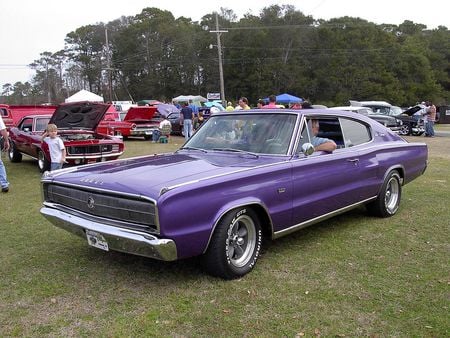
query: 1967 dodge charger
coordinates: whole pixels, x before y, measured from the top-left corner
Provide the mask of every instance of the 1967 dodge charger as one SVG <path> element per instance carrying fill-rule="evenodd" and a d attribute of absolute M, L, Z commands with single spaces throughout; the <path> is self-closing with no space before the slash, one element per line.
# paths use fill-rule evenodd
<path fill-rule="evenodd" d="M 402 186 L 423 174 L 427 166 L 427 146 L 422 143 L 409 143 L 376 121 L 356 113 L 318 109 L 302 110 L 259 110 L 214 114 L 177 152 L 119 160 L 65 169 L 48 173 L 42 177 L 43 201 L 41 213 L 55 225 L 83 237 L 89 245 L 106 251 L 113 250 L 165 260 L 174 260 L 201 255 L 207 273 L 227 279 L 241 277 L 253 269 L 260 253 L 264 238 L 275 239 L 361 205 L 366 205 L 370 213 L 382 217 L 394 216 L 400 205 Z M 332 152 L 315 151 L 313 144 L 317 143 L 317 137 L 332 139 L 338 147 Z M 318 120 L 320 128 L 311 129 L 312 120 Z"/>

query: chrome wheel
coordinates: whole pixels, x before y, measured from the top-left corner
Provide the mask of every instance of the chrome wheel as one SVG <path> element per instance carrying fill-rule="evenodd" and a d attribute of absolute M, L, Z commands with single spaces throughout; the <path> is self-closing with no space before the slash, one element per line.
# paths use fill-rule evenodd
<path fill-rule="evenodd" d="M 387 184 L 385 195 L 385 205 L 386 209 L 390 214 L 394 214 L 397 210 L 399 205 L 400 189 L 400 184 L 396 176 L 392 176 L 389 180 Z"/>
<path fill-rule="evenodd" d="M 252 208 L 243 206 L 229 211 L 221 218 L 216 227 L 213 234 L 208 248 L 203 257 L 203 264 L 206 270 L 212 275 L 227 279 L 231 279 L 240 277 L 251 271 L 255 265 L 258 258 L 262 244 L 262 230 L 260 220 L 257 214 Z"/>
<path fill-rule="evenodd" d="M 246 215 L 242 215 L 237 218 L 234 223 L 231 224 L 228 232 L 228 236 L 226 240 L 226 248 L 227 256 L 231 264 L 237 267 L 243 267 L 249 262 L 253 255 L 257 240 L 255 225 L 252 219 Z"/>

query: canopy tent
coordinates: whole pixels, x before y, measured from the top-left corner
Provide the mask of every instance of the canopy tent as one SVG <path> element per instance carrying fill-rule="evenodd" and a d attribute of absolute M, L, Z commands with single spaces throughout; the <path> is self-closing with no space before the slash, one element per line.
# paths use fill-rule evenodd
<path fill-rule="evenodd" d="M 180 95 L 180 96 L 173 98 L 172 101 L 174 103 L 184 102 L 188 102 L 192 101 L 195 105 L 200 107 L 202 102 L 207 102 L 207 99 L 199 95 Z"/>
<path fill-rule="evenodd" d="M 79 102 L 83 101 L 98 102 L 104 102 L 104 101 L 103 97 L 95 94 L 89 91 L 83 89 L 69 97 L 65 99 L 65 103 L 72 102 Z"/>
<path fill-rule="evenodd" d="M 137 102 L 137 105 L 140 106 L 153 105 L 160 104 L 161 102 L 157 100 L 151 99 L 143 99 L 145 100 L 141 100 Z"/>
<path fill-rule="evenodd" d="M 224 111 L 225 109 L 220 102 L 216 101 L 209 101 L 202 104 L 204 105 L 204 106 L 209 108 L 214 107 L 218 108 L 220 111 Z"/>
<path fill-rule="evenodd" d="M 284 104 L 299 103 L 303 102 L 303 99 L 299 97 L 294 96 L 286 93 L 284 93 L 276 96 L 276 103 Z M 264 101 L 267 102 L 269 101 L 269 98 L 265 98 Z"/>

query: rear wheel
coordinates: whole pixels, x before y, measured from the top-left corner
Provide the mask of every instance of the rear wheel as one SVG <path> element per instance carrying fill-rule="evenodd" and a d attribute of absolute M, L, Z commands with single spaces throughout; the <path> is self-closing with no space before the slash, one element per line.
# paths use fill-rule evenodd
<path fill-rule="evenodd" d="M 241 207 L 228 212 L 218 223 L 211 240 L 209 247 L 203 258 L 204 268 L 212 275 L 226 279 L 231 279 L 240 277 L 246 274 L 252 270 L 259 256 L 262 242 L 262 231 L 259 219 L 255 212 L 251 209 L 247 207 Z"/>
<path fill-rule="evenodd" d="M 396 170 L 392 170 L 387 176 L 384 182 L 381 190 L 378 195 L 376 200 L 368 204 L 367 207 L 370 213 L 376 216 L 383 217 L 389 217 L 394 215 L 397 211 L 399 207 L 401 198 L 401 179 L 399 174 Z"/>
<path fill-rule="evenodd" d="M 40 171 L 43 172 L 50 170 L 50 162 L 46 157 L 42 150 L 38 150 L 38 166 Z"/>
<path fill-rule="evenodd" d="M 10 142 L 10 147 L 8 152 L 8 156 L 11 162 L 21 162 L 22 160 L 22 155 L 17 149 L 13 141 Z"/>

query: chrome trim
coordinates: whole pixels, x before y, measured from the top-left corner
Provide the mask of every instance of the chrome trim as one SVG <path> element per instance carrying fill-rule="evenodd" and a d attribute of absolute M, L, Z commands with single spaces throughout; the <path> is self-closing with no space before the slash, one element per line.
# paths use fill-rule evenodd
<path fill-rule="evenodd" d="M 43 201 L 43 207 L 47 207 L 56 210 L 78 217 L 85 219 L 85 220 L 103 224 L 106 225 L 120 228 L 129 229 L 133 231 L 138 231 L 143 232 L 154 235 L 158 235 L 159 231 L 147 225 L 136 223 L 128 222 L 120 220 L 112 219 L 91 214 L 81 211 L 59 204 L 51 202 L 47 202 Z"/>
<path fill-rule="evenodd" d="M 276 239 L 284 236 L 304 228 L 335 216 L 357 207 L 361 205 L 376 199 L 377 196 L 370 198 L 351 205 L 345 207 L 323 215 L 317 217 L 303 222 L 290 227 L 273 233 L 272 239 Z"/>
<path fill-rule="evenodd" d="M 115 153 L 107 153 L 109 154 L 100 153 L 96 155 L 84 155 L 80 156 L 72 155 L 66 156 L 66 159 L 74 160 L 77 159 L 91 159 L 104 158 L 116 156 L 120 156 L 124 153 L 122 152 L 119 152 Z"/>
<path fill-rule="evenodd" d="M 107 193 L 113 195 L 117 195 L 124 196 L 146 200 L 154 204 L 155 206 L 155 219 L 156 233 L 160 234 L 160 228 L 158 206 L 157 202 L 155 199 L 148 197 L 144 195 L 140 195 L 128 193 L 112 190 L 99 188 L 86 185 L 66 183 L 59 182 L 55 183 L 52 179 L 52 176 L 44 177 L 41 180 L 41 184 L 51 184 L 65 186 L 79 189 L 84 190 L 96 192 L 102 192 Z M 48 176 L 53 174 L 51 173 L 60 174 L 66 173 L 65 169 L 61 169 L 53 172 L 48 172 Z M 42 190 L 42 196 L 44 197 L 43 187 Z M 50 202 L 47 202 L 43 199 L 45 204 Z M 72 170 L 69 167 L 67 170 Z"/>
<path fill-rule="evenodd" d="M 114 251 L 119 251 L 166 261 L 172 261 L 177 259 L 177 250 L 175 242 L 170 239 L 159 238 L 145 232 L 115 227 L 88 220 L 65 212 L 44 206 L 40 209 L 41 214 L 49 220 L 54 225 L 79 236 L 86 239 L 86 229 L 100 233 L 106 240 L 110 249 Z"/>

